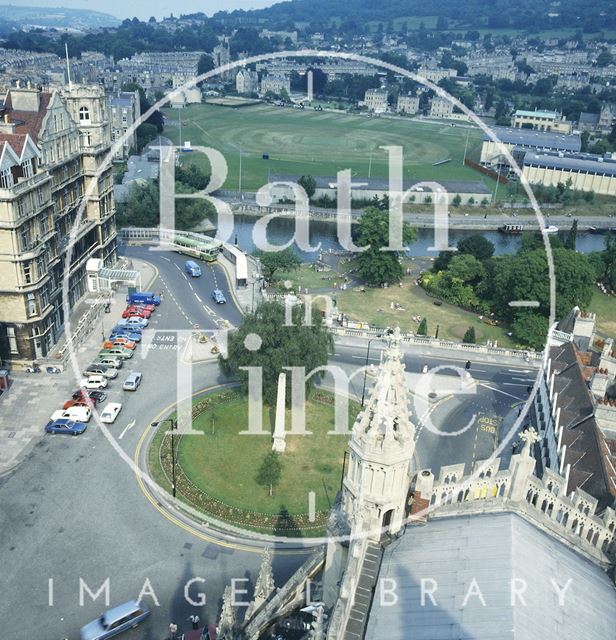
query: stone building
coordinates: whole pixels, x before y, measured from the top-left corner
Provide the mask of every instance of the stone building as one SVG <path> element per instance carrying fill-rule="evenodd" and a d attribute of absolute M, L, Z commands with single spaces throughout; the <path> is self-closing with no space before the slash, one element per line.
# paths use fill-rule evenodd
<path fill-rule="evenodd" d="M 266 74 L 261 81 L 261 94 L 265 94 L 269 92 L 279 95 L 284 91 L 289 94 L 291 89 L 290 84 L 290 77 L 286 75 L 274 74 Z"/>
<path fill-rule="evenodd" d="M 122 142 L 114 157 L 117 161 L 127 161 L 131 151 L 136 149 L 137 145 L 136 129 L 131 134 L 127 134 L 128 130 L 138 121 L 141 115 L 140 108 L 140 99 L 138 90 L 133 92 L 118 92 L 109 96 L 111 119 L 111 139 L 113 143 Z"/>
<path fill-rule="evenodd" d="M 99 174 L 99 169 L 109 151 L 111 142 L 107 99 L 100 87 L 74 87 L 62 91 L 44 92 L 35 88 L 14 87 L 7 92 L 1 114 L 0 143 L 0 356 L 16 365 L 50 355 L 61 334 L 65 318 L 62 303 L 62 279 L 68 268 L 68 303 L 70 309 L 79 303 L 86 291 L 85 262 L 92 257 L 101 258 L 107 266 L 116 262 L 115 208 L 111 166 Z"/>
<path fill-rule="evenodd" d="M 382 113 L 388 110 L 388 91 L 384 88 L 372 88 L 365 91 L 364 103 L 368 110 L 377 113 Z"/>
<path fill-rule="evenodd" d="M 240 69 L 236 76 L 236 90 L 239 94 L 250 95 L 258 92 L 259 86 L 258 72 L 248 69 Z"/>
<path fill-rule="evenodd" d="M 511 124 L 512 127 L 533 129 L 541 131 L 548 131 L 565 134 L 570 134 L 572 130 L 572 123 L 563 118 L 562 114 L 554 111 L 536 110 L 532 111 L 522 110 L 516 110 L 512 117 Z"/>
<path fill-rule="evenodd" d="M 453 114 L 453 103 L 449 100 L 440 96 L 436 95 L 432 100 L 430 108 L 430 117 L 435 118 L 441 118 L 446 119 L 450 118 Z"/>
<path fill-rule="evenodd" d="M 412 115 L 417 113 L 419 109 L 419 97 L 410 95 L 399 95 L 397 102 L 396 112 L 400 114 Z"/>

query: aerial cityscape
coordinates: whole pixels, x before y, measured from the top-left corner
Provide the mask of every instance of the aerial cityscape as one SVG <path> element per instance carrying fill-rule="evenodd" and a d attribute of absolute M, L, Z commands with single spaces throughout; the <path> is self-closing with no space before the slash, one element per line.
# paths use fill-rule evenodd
<path fill-rule="evenodd" d="M 541 2 L 391 0 L 381 6 L 364 0 L 316 0 L 147 3 L 16 0 L 0 7 L 0 613 L 2 640 L 133 640 L 616 640 L 616 6 L 612 0 Z"/>

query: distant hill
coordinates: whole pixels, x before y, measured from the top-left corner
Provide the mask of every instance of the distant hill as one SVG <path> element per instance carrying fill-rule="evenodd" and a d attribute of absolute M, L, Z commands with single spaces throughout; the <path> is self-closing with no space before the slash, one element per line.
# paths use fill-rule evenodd
<path fill-rule="evenodd" d="M 89 10 L 61 8 L 37 7 L 28 7 L 9 5 L 0 5 L 0 30 L 17 29 L 26 27 L 67 28 L 82 30 L 104 27 L 112 27 L 120 25 L 120 21 L 112 15 Z"/>
<path fill-rule="evenodd" d="M 576 0 L 560 0 L 549 3 L 539 0 L 433 0 L 389 0 L 380 3 L 373 0 L 288 0 L 260 10 L 231 12 L 226 15 L 246 24 L 253 20 L 289 26 L 293 23 L 330 26 L 333 19 L 336 23 L 364 25 L 369 22 L 379 21 L 386 26 L 387 22 L 402 18 L 410 19 L 411 28 L 417 28 L 417 20 L 424 18 L 444 18 L 439 29 L 468 28 L 517 29 L 526 31 L 565 28 L 578 28 L 587 32 L 616 27 L 616 17 L 613 0 L 593 0 L 587 3 Z"/>

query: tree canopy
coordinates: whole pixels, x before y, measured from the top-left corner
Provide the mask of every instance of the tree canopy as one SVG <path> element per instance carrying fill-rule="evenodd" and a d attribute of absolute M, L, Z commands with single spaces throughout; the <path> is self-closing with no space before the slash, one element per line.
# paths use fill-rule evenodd
<path fill-rule="evenodd" d="M 264 276 L 268 281 L 272 280 L 276 271 L 290 271 L 298 268 L 301 263 L 298 257 L 290 247 L 284 250 L 269 252 L 261 251 L 255 252 L 260 261 Z"/>

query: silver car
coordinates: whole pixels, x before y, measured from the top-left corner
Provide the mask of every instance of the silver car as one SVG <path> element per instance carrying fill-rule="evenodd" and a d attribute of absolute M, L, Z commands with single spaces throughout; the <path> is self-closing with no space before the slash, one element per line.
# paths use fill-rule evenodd
<path fill-rule="evenodd" d="M 142 375 L 140 372 L 133 372 L 127 377 L 123 385 L 123 390 L 136 391 L 140 384 L 141 383 Z"/>
<path fill-rule="evenodd" d="M 82 627 L 80 634 L 81 640 L 105 640 L 125 631 L 135 627 L 149 616 L 150 612 L 144 605 L 136 601 L 131 601 L 110 609 L 104 613 L 97 619 Z"/>

